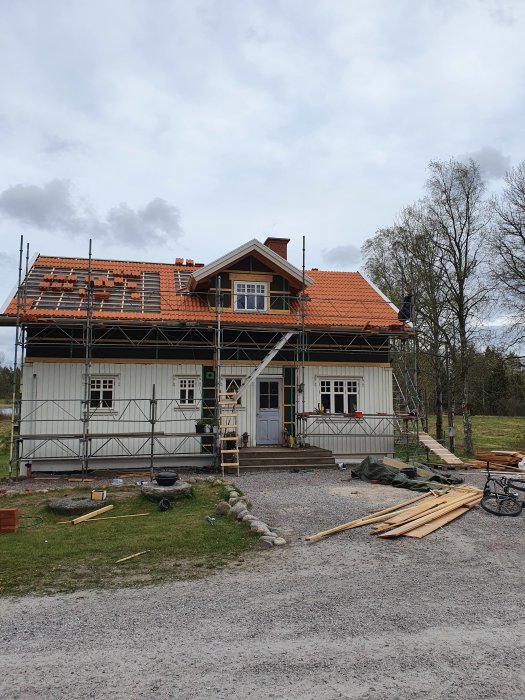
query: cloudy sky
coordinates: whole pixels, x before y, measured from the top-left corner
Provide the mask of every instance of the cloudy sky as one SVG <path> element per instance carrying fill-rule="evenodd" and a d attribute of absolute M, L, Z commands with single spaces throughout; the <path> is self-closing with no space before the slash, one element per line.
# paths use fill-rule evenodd
<path fill-rule="evenodd" d="M 301 236 L 306 235 L 307 265 L 328 269 L 358 269 L 360 244 L 382 226 L 389 225 L 402 207 L 421 196 L 429 160 L 471 155 L 479 160 L 495 190 L 508 167 L 525 160 L 525 50 L 525 2 L 517 0 L 264 0 L 0 0 L 0 297 L 5 298 L 16 280 L 17 250 L 21 233 L 35 254 L 86 255 L 90 236 L 95 257 L 165 261 L 187 256 L 205 263 L 253 237 L 290 236 L 290 260 L 300 265 Z M 0 352 L 10 356 L 11 332 L 0 332 Z"/>

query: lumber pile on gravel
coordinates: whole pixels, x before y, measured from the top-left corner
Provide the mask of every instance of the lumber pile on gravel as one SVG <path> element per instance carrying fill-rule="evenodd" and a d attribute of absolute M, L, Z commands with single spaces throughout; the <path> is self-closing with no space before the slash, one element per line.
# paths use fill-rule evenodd
<path fill-rule="evenodd" d="M 525 456 L 525 452 L 517 451 L 492 450 L 492 451 L 476 452 L 476 460 L 486 463 L 488 462 L 492 465 L 496 465 L 500 467 L 517 467 L 519 463 Z"/>
<path fill-rule="evenodd" d="M 371 514 L 328 530 L 317 533 L 306 538 L 307 542 L 315 542 L 336 533 L 368 525 L 375 525 L 370 533 L 383 538 L 392 538 L 403 536 L 422 538 L 447 524 L 465 513 L 479 503 L 483 494 L 480 489 L 465 486 L 452 489 L 445 489 L 438 492 L 434 491 L 403 502 L 397 505 Z"/>

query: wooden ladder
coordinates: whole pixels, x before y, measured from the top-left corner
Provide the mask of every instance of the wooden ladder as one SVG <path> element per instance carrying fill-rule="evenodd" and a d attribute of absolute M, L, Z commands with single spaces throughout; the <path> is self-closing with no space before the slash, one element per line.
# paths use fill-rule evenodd
<path fill-rule="evenodd" d="M 232 392 L 219 392 L 219 447 L 220 463 L 223 477 L 225 471 L 225 467 L 237 467 L 237 476 L 240 476 L 240 471 L 238 441 L 238 436 L 237 413 L 236 412 L 237 404 L 236 391 Z M 229 441 L 235 441 L 235 449 L 228 449 Z M 232 458 L 232 461 L 226 461 Z"/>

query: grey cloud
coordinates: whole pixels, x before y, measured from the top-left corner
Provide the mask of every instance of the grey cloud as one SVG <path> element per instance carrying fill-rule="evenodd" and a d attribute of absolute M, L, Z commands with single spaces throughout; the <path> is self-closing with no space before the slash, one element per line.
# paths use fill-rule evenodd
<path fill-rule="evenodd" d="M 146 247 L 150 244 L 159 244 L 178 239 L 183 235 L 180 223 L 180 214 L 177 208 L 160 198 L 153 199 L 142 209 L 135 210 L 125 203 L 111 209 L 105 217 L 101 219 L 84 205 L 78 204 L 73 197 L 69 183 L 61 180 L 54 180 L 41 187 L 33 185 L 25 185 L 19 184 L 8 188 L 0 194 L 0 213 L 9 218 L 51 232 L 60 231 L 75 236 L 84 235 L 112 242 L 119 242 Z"/>
<path fill-rule="evenodd" d="M 142 244 L 144 239 L 157 244 L 166 242 L 167 238 L 178 239 L 182 234 L 180 223 L 180 214 L 176 207 L 159 198 L 154 198 L 143 209 L 136 211 L 124 203 L 117 207 L 110 210 L 107 217 L 107 222 L 115 238 L 123 242 Z"/>
<path fill-rule="evenodd" d="M 43 149 L 47 153 L 54 155 L 59 155 L 71 153 L 79 150 L 83 150 L 84 146 L 81 142 L 68 139 L 64 139 L 58 136 L 48 136 L 47 141 Z"/>
<path fill-rule="evenodd" d="M 470 158 L 478 163 L 485 176 L 490 179 L 499 179 L 504 177 L 506 173 L 510 168 L 510 157 L 503 155 L 501 151 L 492 147 L 486 146 L 474 152 L 465 154 L 464 158 Z"/>
<path fill-rule="evenodd" d="M 75 209 L 72 202 L 69 187 L 65 181 L 53 180 L 42 187 L 19 184 L 8 188 L 0 194 L 0 212 L 12 219 L 43 229 L 53 230 L 66 229 L 71 220 L 75 218 Z"/>
<path fill-rule="evenodd" d="M 323 251 L 323 259 L 328 263 L 340 268 L 353 267 L 358 267 L 360 260 L 360 250 L 355 246 L 349 244 L 339 246 Z"/>

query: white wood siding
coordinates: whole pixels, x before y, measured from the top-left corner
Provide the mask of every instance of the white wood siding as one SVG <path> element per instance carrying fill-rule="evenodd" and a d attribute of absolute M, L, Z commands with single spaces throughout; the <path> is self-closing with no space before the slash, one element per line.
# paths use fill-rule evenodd
<path fill-rule="evenodd" d="M 90 434 L 148 432 L 152 388 L 155 383 L 157 404 L 157 432 L 174 433 L 195 433 L 195 422 L 201 415 L 202 366 L 195 364 L 142 364 L 94 363 L 91 376 L 113 377 L 115 381 L 114 404 L 112 410 L 95 411 L 90 421 Z M 82 407 L 84 366 L 80 363 L 44 363 L 27 364 L 24 369 L 21 434 L 52 435 L 80 435 L 82 431 L 81 413 Z M 108 456 L 116 453 L 149 455 L 149 441 L 146 437 L 134 438 L 125 437 L 120 445 L 114 440 L 92 439 L 92 451 L 101 456 Z M 79 439 L 60 439 L 39 447 L 35 458 L 62 458 L 79 453 Z M 194 408 L 177 408 L 177 377 L 197 377 L 197 395 L 200 403 Z M 200 454 L 200 440 L 192 437 L 180 437 L 160 438 L 168 454 L 177 452 Z M 25 440 L 22 455 L 30 455 L 40 442 Z"/>
<path fill-rule="evenodd" d="M 149 400 L 155 383 L 158 403 L 156 432 L 195 434 L 195 421 L 201 414 L 200 404 L 194 408 L 176 408 L 177 377 L 196 377 L 199 400 L 201 396 L 202 365 L 198 364 L 152 364 L 94 363 L 91 376 L 106 376 L 115 378 L 115 403 L 112 411 L 96 413 L 90 423 L 90 433 L 144 433 L 149 431 Z M 306 366 L 305 371 L 305 411 L 315 411 L 320 401 L 319 378 L 345 378 L 359 380 L 358 408 L 368 418 L 360 422 L 356 420 L 351 429 L 353 436 L 324 435 L 307 440 L 312 444 L 332 450 L 335 455 L 345 457 L 370 454 L 391 454 L 393 450 L 391 419 L 381 419 L 380 413 L 392 414 L 392 370 L 381 366 Z M 26 364 L 23 377 L 21 434 L 29 435 L 82 435 L 81 417 L 83 389 L 82 381 L 84 368 L 82 363 L 44 362 Z M 23 457 L 29 458 L 38 445 L 35 457 L 48 459 L 72 457 L 80 451 L 79 439 L 47 442 L 24 440 Z M 113 440 L 106 445 L 104 439 L 93 439 L 92 450 L 101 456 L 126 455 L 126 448 L 133 454 L 149 455 L 149 441 L 147 437 L 122 439 L 122 446 Z M 254 381 L 242 398 L 242 405 L 238 407 L 238 435 L 249 433 L 249 445 L 255 445 L 256 427 L 256 385 Z M 190 436 L 161 438 L 167 455 L 180 453 L 201 455 L 200 440 Z M 222 390 L 227 377 L 246 377 L 257 367 L 254 365 L 224 365 L 221 370 Z M 281 367 L 269 365 L 260 376 L 282 378 L 283 371 Z M 324 419 L 334 422 L 345 420 L 331 416 Z"/>

